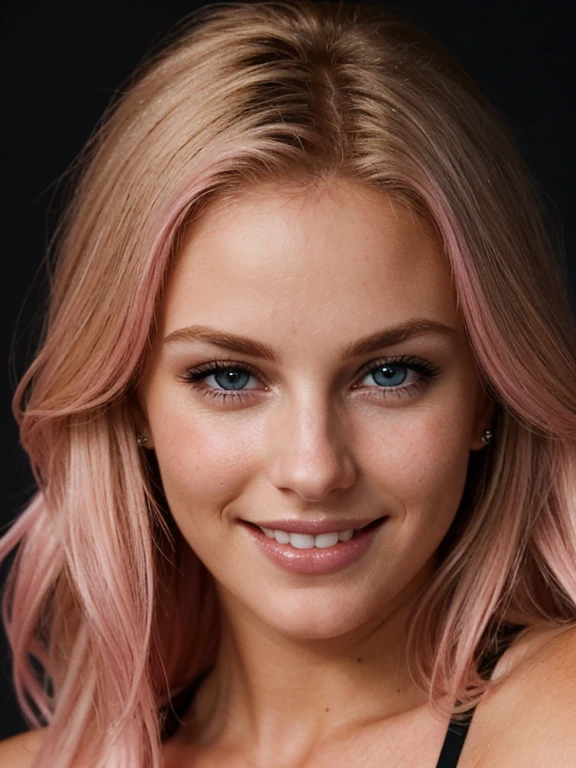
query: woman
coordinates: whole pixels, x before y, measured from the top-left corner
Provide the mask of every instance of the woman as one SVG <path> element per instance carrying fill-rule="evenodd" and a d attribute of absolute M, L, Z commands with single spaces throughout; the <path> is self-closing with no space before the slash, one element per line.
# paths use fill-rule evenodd
<path fill-rule="evenodd" d="M 1 541 L 1 558 L 20 544 L 4 598 L 4 620 L 15 658 L 14 680 L 23 710 L 35 731 L 4 742 L 0 765 L 67 766 L 410 766 L 573 765 L 576 667 L 576 539 L 574 529 L 576 409 L 574 327 L 561 264 L 549 240 L 531 180 L 498 117 L 458 67 L 425 35 L 373 8 L 296 2 L 212 6 L 194 16 L 192 27 L 138 75 L 92 141 L 61 238 L 44 343 L 15 394 L 15 408 L 40 491 Z"/>

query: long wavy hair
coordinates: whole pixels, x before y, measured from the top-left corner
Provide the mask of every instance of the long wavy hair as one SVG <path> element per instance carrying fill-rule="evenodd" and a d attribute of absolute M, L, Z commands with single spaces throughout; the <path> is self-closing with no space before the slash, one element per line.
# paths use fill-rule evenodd
<path fill-rule="evenodd" d="M 495 442 L 484 451 L 472 452 L 464 493 L 453 524 L 441 546 L 438 566 L 409 619 L 407 649 L 413 680 L 436 708 L 439 697 L 450 693 L 464 713 L 491 687 L 478 666 L 506 625 L 570 626 L 576 622 L 576 333 L 568 295 L 566 263 L 532 176 L 505 121 L 453 60 L 429 36 L 376 7 L 298 0 L 294 2 L 221 3 L 199 9 L 161 52 L 150 58 L 117 97 L 84 152 L 67 212 L 59 229 L 45 330 L 37 355 L 16 388 L 14 409 L 39 490 L 0 541 L 0 561 L 17 548 L 3 595 L 2 614 L 13 655 L 13 678 L 20 706 L 31 727 L 49 726 L 33 768 L 70 768 L 83 758 L 96 768 L 159 768 L 170 701 L 215 660 L 219 639 L 219 616 L 212 579 L 173 523 L 162 492 L 156 463 L 137 449 L 132 404 L 156 328 L 155 320 L 183 228 L 192 226 L 212 202 L 268 180 L 316 182 L 335 176 L 381 189 L 432 223 L 450 262 L 458 305 L 483 386 L 496 403 Z"/>

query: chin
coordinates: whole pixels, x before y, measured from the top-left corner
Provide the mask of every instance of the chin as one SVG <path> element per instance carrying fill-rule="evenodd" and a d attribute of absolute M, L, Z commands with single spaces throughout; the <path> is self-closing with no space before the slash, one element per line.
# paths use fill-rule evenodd
<path fill-rule="evenodd" d="M 266 604 L 261 603 L 257 606 L 250 606 L 255 618 L 280 635 L 296 640 L 330 640 L 350 634 L 365 626 L 379 622 L 383 613 L 381 605 L 374 605 L 372 601 L 363 602 L 349 597 L 343 599 L 329 596 L 324 593 L 305 597 L 301 593 L 288 600 L 271 600 Z"/>

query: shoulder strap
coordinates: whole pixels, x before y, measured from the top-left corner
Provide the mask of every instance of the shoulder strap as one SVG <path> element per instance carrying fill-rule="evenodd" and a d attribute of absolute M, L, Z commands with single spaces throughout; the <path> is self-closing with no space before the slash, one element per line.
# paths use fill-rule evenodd
<path fill-rule="evenodd" d="M 464 719 L 457 721 L 451 720 L 449 724 L 436 768 L 456 768 L 475 710 L 475 708 L 467 713 Z M 490 677 L 499 659 L 511 643 L 516 635 L 526 627 L 510 624 L 502 629 L 496 651 L 486 656 L 479 666 L 479 671 L 482 677 Z"/>

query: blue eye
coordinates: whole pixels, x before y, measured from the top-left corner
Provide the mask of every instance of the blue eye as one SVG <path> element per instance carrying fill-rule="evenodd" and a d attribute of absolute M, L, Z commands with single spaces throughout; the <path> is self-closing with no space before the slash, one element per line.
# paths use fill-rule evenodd
<path fill-rule="evenodd" d="M 399 386 L 404 383 L 407 377 L 408 368 L 404 365 L 392 364 L 386 364 L 373 369 L 369 374 L 378 384 L 386 387 L 391 386 Z"/>
<path fill-rule="evenodd" d="M 258 378 L 257 372 L 246 364 L 241 364 L 230 361 L 213 361 L 189 369 L 186 373 L 184 379 L 199 390 L 201 394 L 224 400 L 228 399 L 237 400 L 251 396 L 251 389 L 245 387 L 247 381 L 251 378 Z M 220 389 L 210 386 L 205 381 L 211 377 Z"/>
<path fill-rule="evenodd" d="M 240 369 L 232 368 L 223 369 L 218 369 L 212 374 L 217 384 L 225 389 L 229 386 L 233 391 L 242 390 L 246 382 L 246 379 L 251 377 L 249 373 Z"/>
<path fill-rule="evenodd" d="M 404 357 L 374 361 L 365 366 L 361 374 L 361 381 L 370 377 L 375 386 L 362 387 L 378 397 L 388 397 L 392 395 L 397 397 L 412 396 L 432 380 L 441 370 L 422 358 Z M 260 374 L 248 364 L 220 360 L 202 364 L 188 370 L 183 378 L 203 395 L 222 400 L 245 400 L 254 396 L 258 388 L 245 386 L 251 378 L 258 379 Z M 213 376 L 215 386 L 209 385 L 206 380 Z"/>
<path fill-rule="evenodd" d="M 433 378 L 440 373 L 440 369 L 423 359 L 411 356 L 396 357 L 370 363 L 364 367 L 364 380 L 369 379 L 378 386 L 367 386 L 368 391 L 377 397 L 385 398 L 392 396 L 397 398 L 402 397 L 412 397 L 429 384 Z"/>

